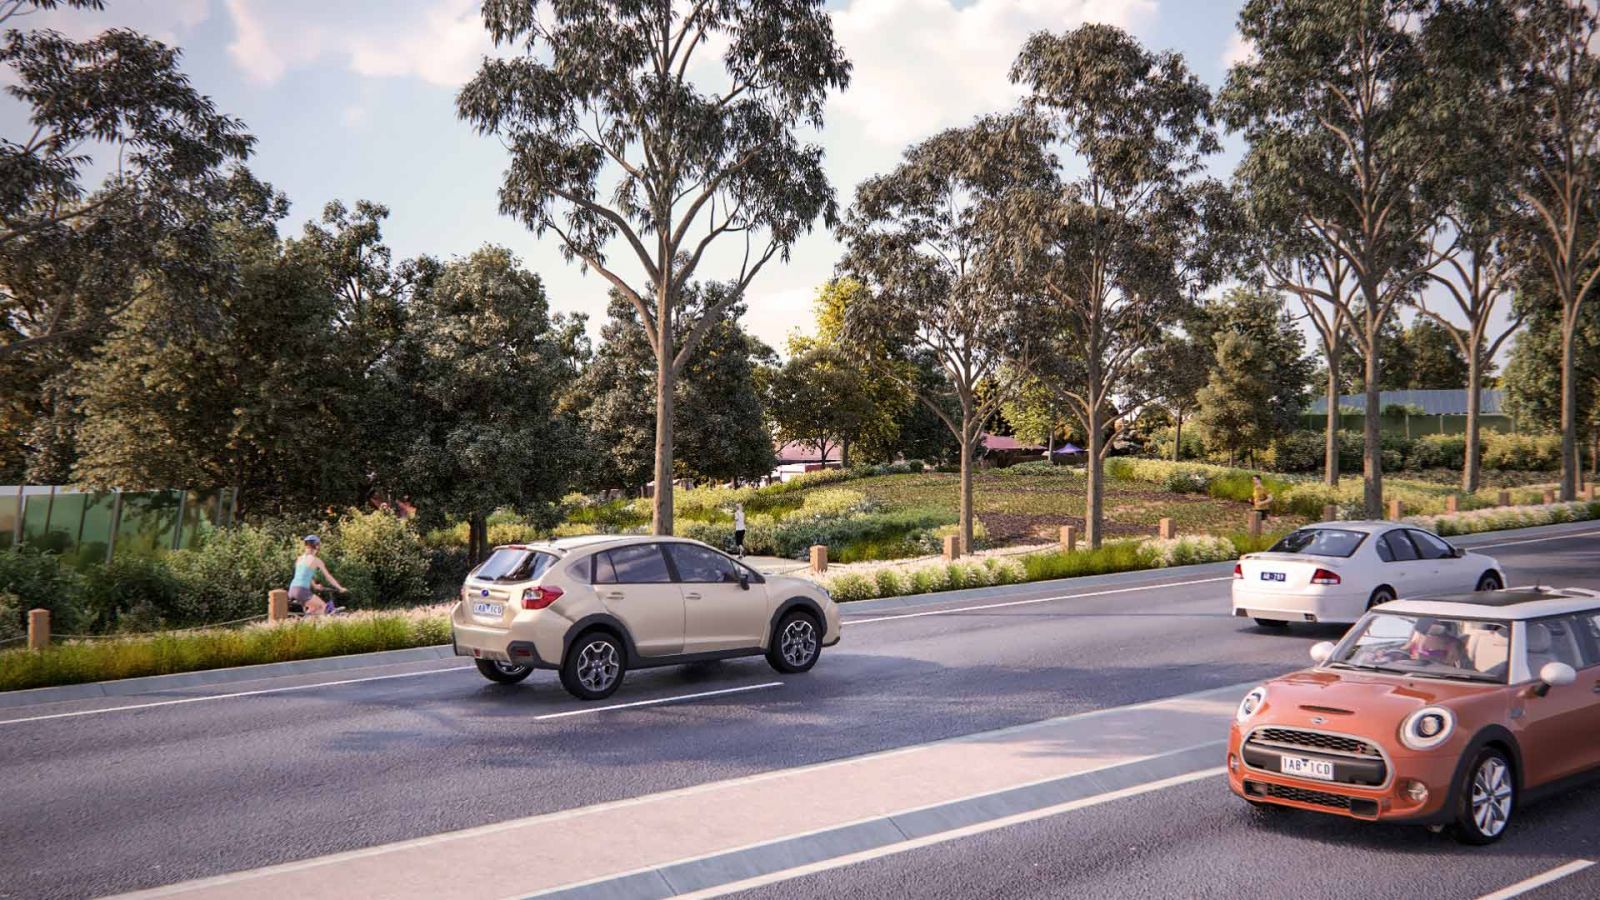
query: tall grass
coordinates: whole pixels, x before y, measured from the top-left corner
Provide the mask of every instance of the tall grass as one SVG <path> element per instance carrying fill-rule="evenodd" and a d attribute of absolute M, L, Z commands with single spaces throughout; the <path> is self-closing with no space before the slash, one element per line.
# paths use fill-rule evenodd
<path fill-rule="evenodd" d="M 353 654 L 442 644 L 451 641 L 448 616 L 439 606 L 405 613 L 375 613 L 238 629 L 159 633 L 143 637 L 57 644 L 42 651 L 14 650 L 0 652 L 0 690 L 14 690 Z"/>

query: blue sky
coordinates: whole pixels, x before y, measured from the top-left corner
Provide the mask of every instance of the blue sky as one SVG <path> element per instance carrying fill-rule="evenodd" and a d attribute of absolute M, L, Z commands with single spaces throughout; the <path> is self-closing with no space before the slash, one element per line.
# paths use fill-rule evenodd
<path fill-rule="evenodd" d="M 606 288 L 600 278 L 562 260 L 553 239 L 540 240 L 496 210 L 504 153 L 494 140 L 478 137 L 454 116 L 454 94 L 490 48 L 477 14 L 478 0 L 108 0 L 105 13 L 39 13 L 30 21 L 83 37 L 113 25 L 128 25 L 184 48 L 184 71 L 223 110 L 244 120 L 259 141 L 252 168 L 292 199 L 291 232 L 331 200 L 370 199 L 391 208 L 386 237 L 398 256 L 464 254 L 489 241 L 508 246 L 543 277 L 556 309 L 590 313 L 593 332 L 603 316 Z M 1016 96 L 1004 76 L 1024 36 L 1038 29 L 1063 30 L 1092 19 L 1126 27 L 1152 48 L 1179 50 L 1199 76 L 1216 88 L 1239 49 L 1233 26 L 1240 0 L 835 0 L 829 4 L 840 41 L 856 66 L 851 89 L 831 99 L 824 133 L 828 170 L 843 205 L 861 179 L 892 167 L 905 146 L 942 129 L 1009 106 Z M 838 245 L 820 231 L 801 242 L 788 265 L 770 265 L 752 287 L 747 326 L 779 349 L 790 330 L 810 328 L 810 295 L 832 272 Z M 22 113 L 8 98 L 0 109 L 0 126 L 13 136 L 22 129 Z M 708 256 L 705 276 L 731 275 L 735 259 Z M 1237 152 L 1231 148 L 1212 162 L 1219 176 L 1231 169 Z"/>

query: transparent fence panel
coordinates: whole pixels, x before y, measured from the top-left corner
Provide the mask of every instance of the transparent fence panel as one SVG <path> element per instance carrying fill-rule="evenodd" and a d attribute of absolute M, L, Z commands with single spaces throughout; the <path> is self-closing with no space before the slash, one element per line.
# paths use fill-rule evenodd
<path fill-rule="evenodd" d="M 182 491 L 123 493 L 121 519 L 117 527 L 116 552 L 117 556 L 151 557 L 170 551 L 173 547 L 179 523 L 179 508 L 184 495 Z"/>
<path fill-rule="evenodd" d="M 68 554 L 75 546 L 82 523 L 87 495 L 74 492 L 65 492 L 58 490 L 53 497 L 43 540 L 37 545 L 39 549 L 56 554 Z"/>
<path fill-rule="evenodd" d="M 53 498 L 53 490 L 49 487 L 31 487 L 24 487 L 23 497 L 22 530 L 22 542 L 39 550 L 44 547 Z"/>
<path fill-rule="evenodd" d="M 183 509 L 183 523 L 179 547 L 185 549 L 193 549 L 203 541 L 204 537 L 218 526 L 218 514 L 221 491 L 191 491 L 186 494 Z"/>
<path fill-rule="evenodd" d="M 0 551 L 9 549 L 15 545 L 20 501 L 20 492 L 18 486 L 0 486 Z"/>
<path fill-rule="evenodd" d="M 82 495 L 84 499 L 83 513 L 73 557 L 80 566 L 108 562 L 118 496 L 111 491 Z"/>

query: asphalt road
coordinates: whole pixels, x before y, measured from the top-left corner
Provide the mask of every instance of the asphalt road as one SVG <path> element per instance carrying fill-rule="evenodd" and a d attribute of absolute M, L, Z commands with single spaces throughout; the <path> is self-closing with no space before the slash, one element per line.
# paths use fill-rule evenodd
<path fill-rule="evenodd" d="M 514 687 L 492 685 L 451 661 L 174 692 L 161 698 L 111 699 L 0 711 L 0 897 L 80 897 L 148 887 L 696 784 L 1261 679 L 1304 665 L 1309 644 L 1338 636 L 1339 627 L 1297 628 L 1288 635 L 1266 633 L 1227 615 L 1227 567 L 1140 574 L 1070 589 L 1057 584 L 995 592 L 996 597 L 847 615 L 846 638 L 807 675 L 779 679 L 761 660 L 635 673 L 606 706 L 749 687 L 688 702 L 599 711 L 570 699 L 546 672 Z M 1226 881 L 1220 872 L 1258 868 L 1263 840 L 1300 854 L 1332 884 L 1351 875 L 1342 845 L 1353 842 L 1384 859 L 1470 861 L 1433 836 L 1408 834 L 1406 845 L 1292 816 L 1265 832 L 1220 786 L 1203 782 L 832 873 L 769 888 L 771 896 L 890 896 L 888 873 L 922 855 L 966 861 L 979 880 L 945 876 L 928 896 L 1025 896 L 1029 889 L 1014 874 L 1041 870 L 1045 885 L 1086 896 L 1244 894 L 1306 897 L 1278 882 Z M 1600 588 L 1600 536 L 1495 547 L 1513 581 Z M 1560 823 L 1583 817 L 1584 802 L 1536 816 L 1493 854 L 1515 857 L 1519 845 L 1562 859 L 1597 852 Z M 305 689 L 77 715 L 97 709 L 305 685 Z M 1483 873 L 1486 890 L 1524 878 Z"/>

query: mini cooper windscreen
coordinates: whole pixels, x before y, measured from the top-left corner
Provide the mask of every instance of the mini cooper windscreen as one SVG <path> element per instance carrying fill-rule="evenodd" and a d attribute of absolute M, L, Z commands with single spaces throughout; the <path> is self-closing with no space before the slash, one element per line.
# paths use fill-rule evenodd
<path fill-rule="evenodd" d="M 1510 627 L 1507 623 L 1449 617 L 1372 613 L 1339 646 L 1326 663 L 1330 667 L 1384 672 L 1414 676 L 1503 684 L 1507 682 L 1509 666 Z"/>

